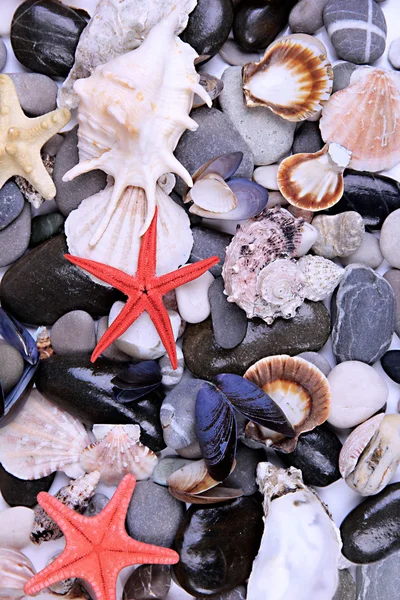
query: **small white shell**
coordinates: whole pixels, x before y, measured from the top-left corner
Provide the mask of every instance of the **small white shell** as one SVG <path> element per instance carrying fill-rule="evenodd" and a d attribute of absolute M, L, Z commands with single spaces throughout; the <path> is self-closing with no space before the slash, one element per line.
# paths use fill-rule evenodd
<path fill-rule="evenodd" d="M 190 463 L 173 472 L 167 479 L 167 485 L 172 488 L 180 492 L 184 492 L 192 494 L 198 494 L 206 491 L 218 485 L 219 482 L 213 479 L 208 473 L 207 468 L 203 459 Z"/>
<path fill-rule="evenodd" d="M 339 469 L 342 476 L 345 479 L 355 468 L 359 458 L 366 447 L 377 430 L 385 415 L 381 413 L 369 419 L 354 429 L 348 437 L 342 447 L 339 458 Z"/>
<path fill-rule="evenodd" d="M 307 299 L 314 301 L 321 301 L 331 294 L 338 285 L 344 273 L 344 269 L 330 260 L 317 256 L 308 255 L 300 258 L 297 264 L 299 268 L 305 276 L 306 281 L 304 294 Z"/>
<path fill-rule="evenodd" d="M 234 209 L 237 205 L 237 200 L 235 195 L 220 175 L 210 173 L 198 179 L 186 196 L 185 202 L 192 201 L 194 204 L 189 209 L 191 213 L 203 216 L 208 216 L 201 213 L 224 213 Z"/>
<path fill-rule="evenodd" d="M 133 474 L 138 481 L 149 478 L 158 462 L 156 455 L 148 448 L 140 443 L 140 425 L 97 425 L 92 429 L 98 441 L 87 448 L 82 452 L 80 459 L 81 466 L 86 472 L 99 471 L 101 479 L 106 485 L 118 485 L 126 474 Z"/>
<path fill-rule="evenodd" d="M 0 547 L 0 597 L 22 598 L 24 595 L 24 587 L 28 580 L 36 574 L 35 568 L 29 559 L 23 554 L 17 550 L 5 547 Z"/>
<path fill-rule="evenodd" d="M 84 472 L 79 465 L 79 458 L 82 451 L 92 441 L 85 428 L 80 421 L 46 399 L 34 388 L 30 394 L 26 402 L 19 407 L 12 421 L 0 430 L 0 462 L 7 471 L 18 478 L 28 480 L 41 478 L 59 470 L 74 478 L 81 476 Z"/>

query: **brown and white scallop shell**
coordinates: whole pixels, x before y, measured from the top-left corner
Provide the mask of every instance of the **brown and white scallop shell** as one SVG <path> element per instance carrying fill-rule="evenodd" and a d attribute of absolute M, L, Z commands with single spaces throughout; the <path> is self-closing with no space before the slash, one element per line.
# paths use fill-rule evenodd
<path fill-rule="evenodd" d="M 93 432 L 98 441 L 85 449 L 82 453 L 80 459 L 80 465 L 86 472 L 99 471 L 102 482 L 108 485 L 118 485 L 126 474 L 133 474 L 138 481 L 149 478 L 158 462 L 157 456 L 147 447 L 140 443 L 140 425 L 94 425 Z"/>
<path fill-rule="evenodd" d="M 318 114 L 329 98 L 332 90 L 333 80 L 333 71 L 329 61 L 314 37 L 304 35 L 302 36 L 289 36 L 279 39 L 268 47 L 262 60 L 258 63 L 249 63 L 243 67 L 243 88 L 247 106 L 266 106 L 279 116 L 291 121 L 301 121 Z"/>
<path fill-rule="evenodd" d="M 246 437 L 263 443 L 283 452 L 291 452 L 295 449 L 299 435 L 304 432 L 310 431 L 327 420 L 330 409 L 331 395 L 328 380 L 319 369 L 307 361 L 299 357 L 292 357 L 285 355 L 278 355 L 261 359 L 246 371 L 244 377 L 262 388 L 282 409 L 295 431 L 295 438 L 289 438 L 251 422 L 246 427 L 245 433 Z"/>
<path fill-rule="evenodd" d="M 36 571 L 30 560 L 23 554 L 19 551 L 11 548 L 1 547 L 0 550 L 0 597 L 5 598 L 22 598 L 24 595 L 24 587 L 28 580 L 35 575 Z"/>
<path fill-rule="evenodd" d="M 400 161 L 400 74 L 378 68 L 364 67 L 354 72 L 348 87 L 333 94 L 323 110 L 320 126 L 322 138 L 327 143 L 335 142 L 344 147 L 352 153 L 350 167 L 357 170 L 374 172 L 392 168 Z"/>

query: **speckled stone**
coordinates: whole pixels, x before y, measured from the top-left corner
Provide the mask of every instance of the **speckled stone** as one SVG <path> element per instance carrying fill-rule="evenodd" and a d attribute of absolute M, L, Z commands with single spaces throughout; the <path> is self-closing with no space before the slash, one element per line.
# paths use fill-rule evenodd
<path fill-rule="evenodd" d="M 87 312 L 80 310 L 75 310 L 64 315 L 55 322 L 51 331 L 51 342 L 54 352 L 59 355 L 64 355 L 84 353 L 89 353 L 93 351 L 96 342 L 95 335 L 95 324 L 93 319 Z"/>
<path fill-rule="evenodd" d="M 16 184 L 12 181 L 7 181 L 0 190 L 0 231 L 4 229 L 20 215 L 24 207 L 24 199 L 22 194 Z"/>
<path fill-rule="evenodd" d="M 357 600 L 393 600 L 399 597 L 399 578 L 400 552 L 397 552 L 380 561 L 375 563 L 357 567 L 356 574 L 358 585 L 358 591 Z"/>
<path fill-rule="evenodd" d="M 30 246 L 33 247 L 57 235 L 63 231 L 64 227 L 65 217 L 59 212 L 53 212 L 51 213 L 37 216 L 32 219 L 31 228 Z"/>
<path fill-rule="evenodd" d="M 360 66 L 350 62 L 341 62 L 333 67 L 333 72 L 334 76 L 332 93 L 339 91 L 347 87 L 350 84 L 351 74 Z"/>
<path fill-rule="evenodd" d="M 377 60 L 385 51 L 387 28 L 385 17 L 382 10 L 374 0 L 366 0 L 362 3 L 358 0 L 329 0 L 324 10 L 324 23 L 333 45 L 339 57 L 345 60 L 358 64 L 370 64 Z"/>
<path fill-rule="evenodd" d="M 332 600 L 356 600 L 356 584 L 351 574 L 348 570 L 344 569 L 339 571 L 339 580 L 338 587 Z M 378 600 L 378 598 L 374 599 Z"/>
<path fill-rule="evenodd" d="M 7 58 L 7 49 L 2 39 L 0 39 L 0 70 L 1 72 L 4 68 L 6 64 Z"/>
<path fill-rule="evenodd" d="M 197 5 L 194 10 L 190 13 L 188 24 L 181 36 L 183 40 L 191 45 L 196 50 L 199 55 L 213 56 L 217 53 L 228 37 L 230 31 L 233 23 L 233 9 L 232 0 L 198 0 Z"/>
<path fill-rule="evenodd" d="M 57 105 L 56 101 L 58 90 L 57 84 L 49 77 L 43 74 L 31 73 L 13 73 L 8 75 L 10 76 L 15 86 L 22 109 L 30 116 L 37 116 L 42 115 L 56 109 Z"/>
<path fill-rule="evenodd" d="M 160 409 L 160 419 L 163 430 L 164 439 L 167 446 L 176 450 L 187 447 L 197 442 L 195 427 L 195 403 L 198 392 L 204 383 L 202 379 L 187 379 L 182 381 L 172 390 L 166 396 Z"/>
<path fill-rule="evenodd" d="M 23 373 L 25 364 L 21 354 L 12 346 L 0 338 L 0 383 L 5 395 L 16 385 Z"/>
<path fill-rule="evenodd" d="M 25 202 L 23 209 L 17 218 L 12 221 L 9 225 L 0 232 L 0 267 L 7 266 L 13 263 L 23 255 L 28 248 L 31 232 L 31 211 L 29 202 Z"/>
<path fill-rule="evenodd" d="M 400 270 L 396 269 L 391 269 L 384 274 L 384 278 L 388 281 L 393 290 L 395 297 L 395 331 L 398 336 L 400 336 Z"/>
<path fill-rule="evenodd" d="M 192 228 L 193 239 L 194 241 L 189 261 L 191 263 L 200 261 L 210 256 L 215 255 L 220 259 L 220 262 L 213 266 L 210 271 L 215 277 L 219 277 L 222 272 L 222 267 L 225 260 L 226 248 L 230 243 L 232 239 L 231 235 L 223 233 L 213 230 L 198 226 Z"/>
<path fill-rule="evenodd" d="M 323 20 L 323 11 L 329 0 L 300 0 L 293 8 L 289 16 L 289 25 L 293 33 L 300 33 L 313 34 L 324 25 Z"/>

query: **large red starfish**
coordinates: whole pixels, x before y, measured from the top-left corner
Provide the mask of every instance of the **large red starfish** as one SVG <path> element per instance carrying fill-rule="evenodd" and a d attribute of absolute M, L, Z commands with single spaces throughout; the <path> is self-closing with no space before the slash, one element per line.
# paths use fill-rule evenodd
<path fill-rule="evenodd" d="M 156 328 L 170 359 L 173 369 L 178 367 L 174 335 L 168 313 L 162 301 L 162 296 L 182 285 L 197 278 L 218 262 L 219 258 L 214 256 L 189 265 L 158 277 L 156 275 L 156 249 L 157 213 L 156 209 L 151 225 L 143 237 L 139 254 L 137 271 L 135 276 L 129 275 L 122 271 L 115 268 L 98 262 L 69 255 L 64 255 L 69 261 L 123 292 L 128 298 L 123 309 L 99 341 L 91 357 L 93 363 L 102 352 L 127 330 L 130 325 L 145 311 L 147 311 Z"/>
<path fill-rule="evenodd" d="M 80 578 L 86 580 L 92 587 L 98 600 L 115 600 L 117 578 L 120 571 L 127 566 L 139 564 L 176 564 L 179 560 L 178 553 L 169 549 L 136 541 L 127 534 L 125 528 L 126 513 L 136 481 L 133 475 L 126 475 L 118 487 L 111 500 L 99 514 L 93 517 L 85 517 L 67 507 L 54 497 L 43 491 L 38 496 L 38 502 L 63 531 L 66 539 L 66 547 L 60 556 L 26 583 L 24 590 L 25 594 L 32 595 L 57 582 L 70 578 Z"/>

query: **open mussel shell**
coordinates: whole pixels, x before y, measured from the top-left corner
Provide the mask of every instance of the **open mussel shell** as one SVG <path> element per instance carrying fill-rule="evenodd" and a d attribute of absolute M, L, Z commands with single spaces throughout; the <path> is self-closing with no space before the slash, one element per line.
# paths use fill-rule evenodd
<path fill-rule="evenodd" d="M 262 60 L 258 63 L 249 63 L 243 67 L 243 88 L 247 106 L 266 106 L 276 114 L 290 121 L 301 121 L 317 115 L 329 98 L 332 90 L 333 80 L 333 71 L 331 65 L 326 56 L 326 51 L 322 51 L 314 37 L 305 35 L 299 36 L 294 35 L 281 38 L 268 47 Z"/>
<path fill-rule="evenodd" d="M 243 489 L 228 488 L 221 486 L 217 486 L 203 493 L 196 495 L 179 491 L 173 488 L 169 488 L 170 493 L 179 500 L 186 503 L 199 504 L 213 504 L 231 500 L 243 496 Z"/>
<path fill-rule="evenodd" d="M 208 174 L 217 174 L 225 180 L 233 176 L 239 167 L 243 159 L 243 153 L 239 151 L 221 155 L 212 159 L 200 167 L 192 176 L 193 182 L 197 181 L 201 178 Z"/>
<path fill-rule="evenodd" d="M 224 85 L 221 79 L 218 78 L 207 73 L 201 73 L 199 83 L 206 91 L 210 97 L 213 102 L 221 93 L 223 89 Z M 192 108 L 197 108 L 206 104 L 204 99 L 196 94 L 194 96 Z"/>
<path fill-rule="evenodd" d="M 192 206 L 190 211 L 207 219 L 217 219 L 238 222 L 247 220 L 256 216 L 262 212 L 266 206 L 268 201 L 268 191 L 262 186 L 251 180 L 239 178 L 228 180 L 227 184 L 234 194 L 237 200 L 237 207 L 228 212 L 220 213 L 212 213 L 208 211 L 200 211 Z"/>
<path fill-rule="evenodd" d="M 219 215 L 233 210 L 237 205 L 237 200 L 235 195 L 221 176 L 214 174 L 208 174 L 199 179 L 194 185 L 188 193 L 186 199 L 192 200 L 193 204 L 188 211 L 203 217 L 203 214 L 214 214 Z"/>
<path fill-rule="evenodd" d="M 299 357 L 290 357 L 286 355 L 278 355 L 262 359 L 247 370 L 244 376 L 265 391 L 278 405 L 283 411 L 295 432 L 295 437 L 289 438 L 252 422 L 246 426 L 246 437 L 284 452 L 291 452 L 295 449 L 299 435 L 303 432 L 310 431 L 315 427 L 325 422 L 329 414 L 331 397 L 329 384 L 326 378 L 319 369 L 307 361 Z"/>

